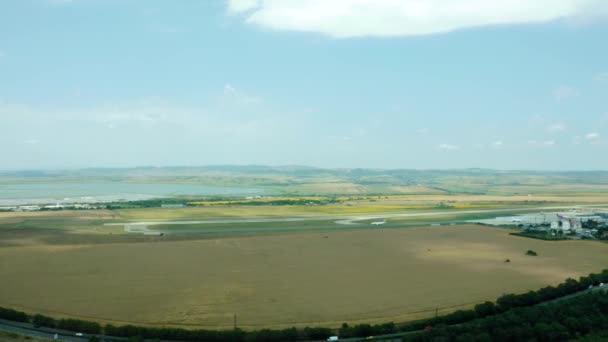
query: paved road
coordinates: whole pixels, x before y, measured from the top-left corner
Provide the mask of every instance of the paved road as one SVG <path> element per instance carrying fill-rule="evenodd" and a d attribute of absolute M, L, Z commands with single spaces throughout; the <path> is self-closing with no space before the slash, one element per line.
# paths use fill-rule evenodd
<path fill-rule="evenodd" d="M 75 333 L 69 332 L 54 332 L 50 329 L 42 329 L 34 328 L 29 324 L 24 324 L 3 320 L 0 319 L 0 330 L 17 333 L 34 337 L 43 338 L 52 340 L 55 338 L 55 334 L 57 334 L 57 341 L 84 342 L 86 342 L 90 339 L 87 337 L 81 337 L 75 336 Z"/>

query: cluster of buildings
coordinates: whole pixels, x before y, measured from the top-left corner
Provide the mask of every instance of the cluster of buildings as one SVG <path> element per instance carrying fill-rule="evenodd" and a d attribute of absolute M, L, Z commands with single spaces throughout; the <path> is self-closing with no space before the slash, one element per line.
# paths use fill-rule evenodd
<path fill-rule="evenodd" d="M 42 205 L 28 205 L 10 206 L 6 206 L 0 207 L 0 212 L 3 211 L 21 212 L 42 211 L 67 210 L 81 210 L 102 209 L 106 206 L 95 205 L 84 203 L 73 203 L 71 204 L 64 204 Z"/>
<path fill-rule="evenodd" d="M 561 214 L 557 214 L 557 220 L 555 220 L 550 223 L 549 230 L 552 234 L 568 234 L 573 233 L 582 236 L 592 237 L 598 232 L 598 228 L 608 226 L 608 214 L 604 213 L 600 213 L 589 215 L 577 215 L 576 214 L 567 216 Z"/>
<path fill-rule="evenodd" d="M 597 236 L 599 230 L 608 226 L 608 209 L 586 210 L 577 209 L 564 212 L 537 213 L 506 217 L 498 217 L 493 219 L 477 220 L 475 222 L 492 225 L 503 226 L 515 226 L 526 229 L 541 232 L 545 232 L 552 235 L 567 235 L 592 238 Z"/>

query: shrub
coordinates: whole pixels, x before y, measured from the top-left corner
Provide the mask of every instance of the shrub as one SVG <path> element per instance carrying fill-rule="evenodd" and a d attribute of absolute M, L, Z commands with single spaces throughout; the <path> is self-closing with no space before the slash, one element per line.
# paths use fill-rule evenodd
<path fill-rule="evenodd" d="M 55 328 L 56 326 L 56 322 L 53 318 L 39 314 L 36 314 L 32 319 L 32 324 L 36 327 L 42 327 Z"/>
<path fill-rule="evenodd" d="M 29 321 L 29 317 L 26 313 L 14 310 L 15 309 L 9 309 L 0 307 L 0 318 L 12 321 L 19 322 L 27 322 Z"/>

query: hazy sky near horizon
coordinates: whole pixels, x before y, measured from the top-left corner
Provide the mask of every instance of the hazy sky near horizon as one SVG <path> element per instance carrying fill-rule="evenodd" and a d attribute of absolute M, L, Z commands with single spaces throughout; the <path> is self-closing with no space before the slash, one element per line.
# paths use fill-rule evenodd
<path fill-rule="evenodd" d="M 26 169 L 233 164 L 305 165 L 327 167 L 555 169 L 608 169 L 608 1 L 602 0 L 220 0 L 140 0 L 7 0 L 0 2 L 0 144 L 3 156 L 0 169 Z"/>

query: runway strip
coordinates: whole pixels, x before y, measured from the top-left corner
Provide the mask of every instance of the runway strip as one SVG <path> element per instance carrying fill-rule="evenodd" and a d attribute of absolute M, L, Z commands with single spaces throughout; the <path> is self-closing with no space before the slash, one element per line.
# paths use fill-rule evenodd
<path fill-rule="evenodd" d="M 451 210 L 398 213 L 380 213 L 372 215 L 334 215 L 307 217 L 263 218 L 237 219 L 194 220 L 184 221 L 149 221 L 114 223 L 106 223 L 105 226 L 123 226 L 126 233 L 136 233 L 152 235 L 164 233 L 178 234 L 181 233 L 201 233 L 240 232 L 257 232 L 277 230 L 300 230 L 323 229 L 338 229 L 342 226 L 364 224 L 361 221 L 397 218 L 417 218 L 438 217 L 446 215 L 458 214 L 463 215 L 469 214 L 510 213 L 537 211 L 564 210 L 565 209 L 603 207 L 608 206 L 608 204 L 590 204 L 588 205 L 529 207 L 494 209 L 458 210 Z M 312 221 L 333 221 L 337 226 L 332 227 L 325 225 L 317 227 L 294 227 L 284 228 L 268 227 L 234 228 L 208 228 L 181 230 L 177 229 L 169 231 L 154 230 L 148 227 L 162 225 L 231 224 L 256 223 L 308 222 Z"/>

